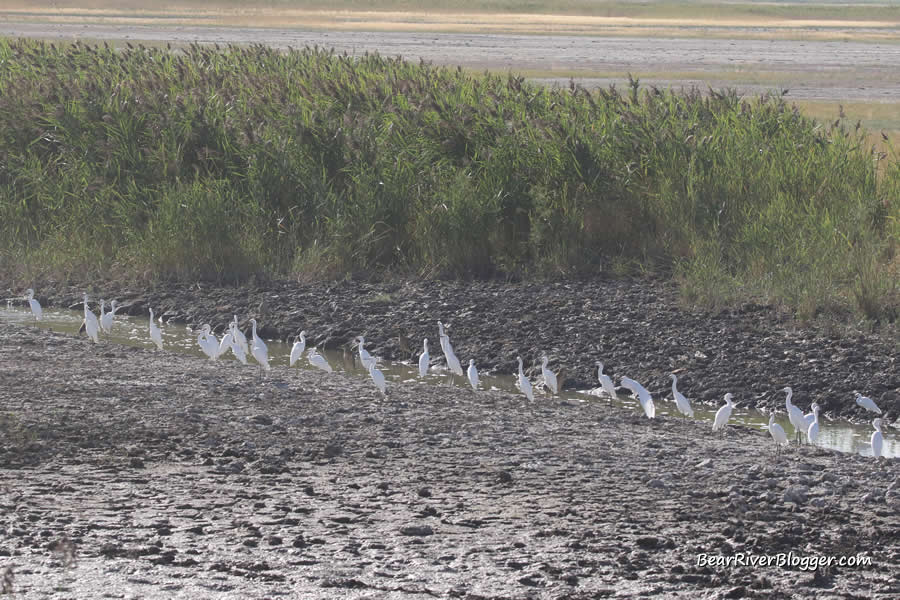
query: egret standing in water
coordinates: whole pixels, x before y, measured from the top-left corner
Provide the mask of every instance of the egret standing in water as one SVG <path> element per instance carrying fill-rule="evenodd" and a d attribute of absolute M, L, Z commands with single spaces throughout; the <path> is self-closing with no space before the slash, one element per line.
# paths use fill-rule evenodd
<path fill-rule="evenodd" d="M 251 353 L 253 357 L 260 365 L 262 369 L 269 371 L 271 368 L 268 361 L 268 354 L 267 347 L 263 340 L 257 335 L 257 323 L 255 318 L 251 318 L 250 321 L 252 325 L 252 344 Z"/>
<path fill-rule="evenodd" d="M 24 299 L 27 301 L 35 319 L 35 321 L 42 321 L 42 308 L 39 302 L 34 297 L 34 290 L 30 288 L 26 290 L 26 293 Z"/>
<path fill-rule="evenodd" d="M 815 413 L 818 407 L 818 403 L 814 402 L 811 405 L 811 412 L 804 415 L 803 428 L 804 433 L 808 433 L 809 428 L 816 419 Z"/>
<path fill-rule="evenodd" d="M 197 336 L 198 344 L 203 352 L 212 360 L 214 360 L 218 357 L 219 341 L 214 334 L 211 333 L 211 326 L 208 324 L 204 324 L 200 335 Z"/>
<path fill-rule="evenodd" d="M 873 455 L 876 459 L 882 455 L 883 443 L 883 435 L 881 430 L 882 424 L 882 418 L 877 418 L 873 420 L 873 426 L 875 430 L 871 437 L 871 444 Z"/>
<path fill-rule="evenodd" d="M 542 355 L 542 363 L 541 370 L 544 381 L 544 385 L 549 389 L 552 395 L 558 394 L 558 386 L 556 374 L 547 368 L 549 361 L 548 355 Z"/>
<path fill-rule="evenodd" d="M 534 401 L 533 389 L 529 379 L 524 375 L 523 366 L 523 361 L 520 355 L 517 357 L 518 365 L 518 381 L 520 389 L 530 401 Z"/>
<path fill-rule="evenodd" d="M 682 393 L 677 390 L 677 375 L 673 373 L 669 375 L 672 380 L 672 392 L 677 409 L 687 418 L 693 418 L 694 414 L 689 401 Z"/>
<path fill-rule="evenodd" d="M 386 382 L 384 374 L 377 368 L 375 358 L 370 358 L 365 364 L 366 367 L 373 382 L 382 394 L 384 396 L 386 396 Z"/>
<path fill-rule="evenodd" d="M 418 366 L 419 378 L 424 377 L 427 373 L 429 366 L 430 358 L 428 344 L 428 338 L 423 338 L 423 351 L 420 355 L 418 362 Z"/>
<path fill-rule="evenodd" d="M 84 307 L 84 316 L 85 330 L 87 334 L 93 341 L 95 343 L 99 343 L 99 324 L 96 315 L 89 309 L 88 302 L 88 296 L 86 292 L 83 297 Z"/>
<path fill-rule="evenodd" d="M 856 402 L 859 406 L 869 411 L 874 412 L 880 415 L 882 412 L 881 410 L 875 403 L 871 398 L 863 396 L 858 392 L 855 392 Z"/>
<path fill-rule="evenodd" d="M 722 407 L 717 411 L 712 427 L 712 431 L 724 430 L 725 427 L 732 413 L 734 406 L 732 402 L 733 394 L 731 393 L 727 393 L 724 398 L 726 405 Z"/>
<path fill-rule="evenodd" d="M 464 374 L 458 357 L 456 356 L 448 335 L 445 333 L 443 323 L 438 321 L 439 328 L 440 344 L 446 359 L 447 366 L 453 376 L 454 375 L 463 376 Z"/>
<path fill-rule="evenodd" d="M 239 327 L 238 318 L 235 314 L 233 320 L 234 325 L 234 329 L 232 333 L 233 338 L 240 347 L 245 355 L 250 353 L 249 345 L 246 337 Z"/>
<path fill-rule="evenodd" d="M 297 337 L 295 342 L 292 347 L 290 355 L 289 366 L 293 366 L 302 355 L 304 353 L 306 345 L 306 331 L 302 330 Z"/>
<path fill-rule="evenodd" d="M 161 330 L 156 324 L 154 320 L 154 313 L 152 308 L 149 308 L 150 319 L 149 324 L 149 335 L 151 339 L 156 345 L 159 351 L 163 349 L 163 342 L 162 337 Z"/>
<path fill-rule="evenodd" d="M 817 438 L 819 431 L 819 406 L 817 403 L 813 403 L 812 407 L 813 415 L 813 419 L 807 431 L 807 442 L 810 444 L 814 444 Z"/>
<path fill-rule="evenodd" d="M 361 335 L 354 338 L 355 345 L 358 347 L 358 352 L 361 365 L 368 370 L 368 363 L 374 361 L 373 356 L 364 348 L 365 342 L 365 337 Z"/>
<path fill-rule="evenodd" d="M 800 443 L 800 438 L 801 432 L 805 433 L 806 431 L 804 416 L 802 410 L 795 406 L 791 401 L 793 392 L 791 387 L 786 387 L 780 390 L 786 393 L 785 404 L 789 419 L 794 429 L 798 444 Z"/>
<path fill-rule="evenodd" d="M 774 411 L 770 415 L 768 429 L 775 443 L 776 453 L 776 458 L 781 446 L 789 443 L 785 431 L 779 424 L 775 422 L 775 415 Z"/>
<path fill-rule="evenodd" d="M 110 311 L 104 313 L 105 300 L 101 300 L 101 308 L 100 327 L 106 335 L 111 333 L 114 321 L 115 313 L 118 307 L 118 303 L 116 300 L 112 300 L 110 304 Z"/>
<path fill-rule="evenodd" d="M 473 391 L 477 392 L 479 381 L 478 373 L 475 364 L 474 359 L 470 359 L 468 368 L 467 373 L 468 379 L 472 387 Z"/>
<path fill-rule="evenodd" d="M 607 375 L 603 373 L 604 369 L 604 362 L 598 361 L 595 363 L 598 367 L 598 378 L 602 388 L 611 399 L 615 399 L 617 396 L 614 384 L 611 378 Z"/>
<path fill-rule="evenodd" d="M 622 386 L 630 390 L 637 398 L 648 419 L 655 419 L 655 405 L 649 392 L 641 384 L 634 380 L 627 377 L 622 377 L 620 382 Z"/>
<path fill-rule="evenodd" d="M 326 372 L 333 372 L 333 369 L 324 357 L 318 353 L 316 348 L 311 348 L 308 354 L 308 360 L 311 365 Z"/>

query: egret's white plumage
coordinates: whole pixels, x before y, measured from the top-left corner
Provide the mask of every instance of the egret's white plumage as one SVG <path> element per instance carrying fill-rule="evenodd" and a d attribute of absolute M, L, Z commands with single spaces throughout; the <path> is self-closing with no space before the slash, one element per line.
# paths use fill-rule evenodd
<path fill-rule="evenodd" d="M 477 391 L 479 380 L 478 373 L 474 361 L 474 359 L 470 359 L 469 364 L 467 371 L 467 376 L 470 383 L 474 391 Z"/>
<path fill-rule="evenodd" d="M 533 401 L 534 400 L 532 384 L 524 374 L 522 356 L 517 356 L 518 366 L 518 381 L 520 390 L 524 393 L 529 400 Z"/>
<path fill-rule="evenodd" d="M 155 344 L 159 350 L 163 350 L 163 344 L 161 330 L 154 320 L 154 313 L 152 308 L 149 308 L 150 319 L 149 322 L 149 335 L 151 339 Z"/>
<path fill-rule="evenodd" d="M 677 390 L 677 375 L 673 374 L 669 374 L 672 381 L 672 392 L 677 409 L 686 417 L 693 418 L 694 414 L 689 401 L 682 393 Z"/>
<path fill-rule="evenodd" d="M 611 378 L 607 375 L 603 373 L 604 369 L 604 365 L 603 362 L 598 361 L 595 363 L 598 367 L 598 378 L 602 388 L 611 399 L 615 399 L 617 396 L 614 384 Z"/>
<path fill-rule="evenodd" d="M 84 307 L 84 316 L 85 330 L 87 334 L 93 341 L 95 343 L 99 343 L 99 323 L 95 314 L 89 309 L 88 302 L 88 296 L 86 292 L 83 297 Z"/>
<path fill-rule="evenodd" d="M 732 402 L 733 394 L 727 393 L 724 398 L 726 405 L 722 407 L 717 411 L 712 427 L 713 432 L 723 429 L 730 418 L 734 406 Z"/>
<path fill-rule="evenodd" d="M 308 360 L 311 365 L 326 372 L 333 372 L 333 369 L 324 357 L 318 353 L 316 348 L 311 348 L 308 354 Z"/>
<path fill-rule="evenodd" d="M 236 339 L 234 336 L 236 331 L 238 332 L 237 328 L 232 322 L 232 338 L 230 347 L 233 353 L 238 360 L 240 362 L 244 365 L 248 364 L 246 352 L 243 347 Z"/>
<path fill-rule="evenodd" d="M 110 334 L 111 332 L 114 321 L 115 313 L 118 307 L 118 303 L 116 300 L 112 300 L 110 304 L 110 311 L 104 313 L 105 304 L 105 300 L 101 300 L 101 308 L 100 327 L 105 334 Z"/>
<path fill-rule="evenodd" d="M 795 431 L 795 434 L 799 442 L 801 432 L 806 433 L 805 422 L 803 412 L 791 402 L 793 392 L 791 387 L 786 387 L 781 390 L 786 393 L 785 404 L 789 420 Z"/>
<path fill-rule="evenodd" d="M 775 413 L 771 412 L 769 422 L 768 429 L 776 445 L 776 455 L 780 446 L 789 443 L 787 436 L 783 428 L 779 424 L 775 422 Z"/>
<path fill-rule="evenodd" d="M 803 431 L 808 432 L 810 426 L 816 420 L 815 412 L 818 406 L 816 402 L 811 403 L 811 412 L 804 415 L 803 420 Z"/>
<path fill-rule="evenodd" d="M 222 355 L 230 349 L 233 343 L 233 334 L 234 324 L 229 322 L 228 330 L 220 341 L 216 354 L 217 358 Z"/>
<path fill-rule="evenodd" d="M 293 366 L 300 358 L 304 353 L 306 346 L 306 331 L 302 330 L 297 337 L 297 339 L 292 347 L 290 355 L 289 366 Z"/>
<path fill-rule="evenodd" d="M 386 396 L 386 382 L 384 374 L 377 368 L 375 359 L 370 359 L 366 364 L 370 376 L 373 382 L 382 394 Z"/>
<path fill-rule="evenodd" d="M 544 383 L 554 395 L 558 393 L 558 387 L 556 374 L 547 368 L 550 359 L 544 354 L 542 357 L 542 363 L 541 370 L 544 381 Z"/>
<path fill-rule="evenodd" d="M 233 338 L 243 351 L 245 355 L 250 353 L 250 349 L 248 341 L 244 333 L 240 330 L 237 315 L 234 315 L 233 321 L 234 325 L 234 329 L 232 333 Z"/>
<path fill-rule="evenodd" d="M 355 338 L 354 340 L 358 348 L 358 352 L 360 361 L 364 368 L 368 368 L 368 363 L 374 361 L 374 359 L 370 353 L 364 348 L 365 340 L 364 336 L 360 335 Z"/>
<path fill-rule="evenodd" d="M 807 431 L 807 442 L 810 444 L 814 444 L 817 438 L 819 431 L 819 423 L 818 419 L 819 411 L 819 407 L 817 403 L 813 403 L 812 407 L 813 415 L 813 419 Z"/>
<path fill-rule="evenodd" d="M 420 355 L 418 362 L 418 367 L 419 377 L 424 377 L 427 373 L 429 366 L 430 358 L 428 344 L 428 338 L 423 338 L 423 351 Z"/>
<path fill-rule="evenodd" d="M 268 352 L 267 347 L 263 340 L 257 335 L 257 323 L 255 318 L 250 319 L 252 326 L 252 344 L 251 353 L 254 359 L 267 371 L 271 369 L 268 360 Z"/>
<path fill-rule="evenodd" d="M 883 434 L 881 430 L 882 422 L 882 418 L 877 418 L 873 420 L 873 426 L 875 430 L 872 435 L 870 441 L 874 458 L 877 458 L 881 456 L 883 447 Z"/>
<path fill-rule="evenodd" d="M 211 326 L 208 324 L 203 324 L 201 335 L 198 335 L 198 344 L 203 352 L 211 359 L 214 360 L 218 357 L 219 341 L 215 335 L 211 331 Z"/>
<path fill-rule="evenodd" d="M 858 392 L 855 392 L 856 400 L 857 405 L 869 411 L 874 412 L 878 414 L 882 414 L 881 410 L 875 403 L 871 398 L 863 396 Z"/>
<path fill-rule="evenodd" d="M 27 300 L 30 308 L 36 321 L 42 321 L 42 308 L 38 300 L 34 299 L 34 290 L 30 288 L 26 290 L 25 300 Z"/>
<path fill-rule="evenodd" d="M 447 366 L 453 375 L 463 376 L 464 374 L 458 357 L 456 356 L 448 335 L 445 333 L 443 323 L 438 321 L 439 328 L 440 344 L 446 360 Z"/>
<path fill-rule="evenodd" d="M 621 385 L 629 390 L 638 398 L 639 402 L 647 417 L 651 419 L 655 418 L 655 405 L 649 392 L 641 384 L 634 380 L 627 377 L 622 377 L 620 381 Z"/>

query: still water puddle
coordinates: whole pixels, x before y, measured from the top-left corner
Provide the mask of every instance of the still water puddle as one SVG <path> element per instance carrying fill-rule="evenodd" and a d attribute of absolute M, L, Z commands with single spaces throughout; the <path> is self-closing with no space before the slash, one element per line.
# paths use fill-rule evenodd
<path fill-rule="evenodd" d="M 871 456 L 870 438 L 873 431 L 871 424 L 855 424 L 842 420 L 830 421 L 820 418 L 820 433 L 815 445 L 835 450 Z M 0 317 L 3 321 L 35 325 L 58 332 L 77 335 L 83 321 L 83 311 L 44 309 L 42 321 L 36 324 L 28 308 L 19 301 L 0 309 Z M 142 318 L 117 314 L 111 335 L 101 335 L 100 345 L 113 343 L 148 348 L 154 347 L 148 335 L 149 316 Z M 182 324 L 164 322 L 161 326 L 164 350 L 205 358 L 197 342 L 199 333 Z M 319 351 L 336 371 L 343 371 L 359 377 L 367 377 L 367 371 L 359 364 L 355 351 L 324 350 Z M 429 383 L 469 388 L 468 379 L 457 377 L 451 382 L 439 347 L 431 348 L 432 366 L 424 380 Z M 389 384 L 395 385 L 418 380 L 417 365 L 404 362 L 380 361 L 379 366 Z M 739 423 L 765 431 L 768 424 L 768 414 L 754 409 L 741 408 L 739 402 L 728 423 Z M 288 368 L 291 344 L 275 340 L 265 340 L 268 348 L 270 364 L 274 370 Z M 519 394 L 514 375 L 492 375 L 480 374 L 480 389 L 500 390 Z M 597 390 L 564 390 L 556 398 L 576 402 L 592 402 L 607 405 L 610 401 L 606 396 L 597 396 Z M 900 456 L 900 440 L 889 427 L 882 427 L 884 434 L 883 456 L 890 457 Z M 668 415 L 681 418 L 672 401 L 658 397 L 654 399 L 658 415 Z M 694 418 L 711 424 L 718 409 L 694 404 Z M 613 404 L 639 412 L 640 408 L 635 398 L 620 395 Z M 794 430 L 782 412 L 777 419 L 790 437 Z M 305 355 L 292 368 L 315 369 L 308 362 Z M 538 389 L 535 382 L 535 401 L 550 399 Z M 218 360 L 237 360 L 229 350 Z M 256 368 L 254 360 L 248 356 L 248 368 Z M 249 339 L 250 332 L 248 327 L 243 330 Z M 690 398 L 690 390 L 684 389 L 684 393 Z M 461 361 L 466 367 L 468 359 Z"/>

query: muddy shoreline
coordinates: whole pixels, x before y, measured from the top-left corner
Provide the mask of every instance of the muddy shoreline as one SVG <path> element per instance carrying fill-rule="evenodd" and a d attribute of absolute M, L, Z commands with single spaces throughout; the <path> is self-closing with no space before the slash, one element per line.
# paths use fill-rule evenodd
<path fill-rule="evenodd" d="M 89 287 L 49 283 L 34 286 L 44 306 L 81 308 L 81 295 L 87 290 L 93 300 L 118 298 L 124 313 L 145 316 L 149 305 L 166 320 L 198 326 L 208 322 L 221 334 L 235 313 L 247 328 L 251 317 L 258 319 L 263 337 L 286 340 L 305 328 L 311 344 L 335 349 L 364 334 L 369 350 L 389 360 L 410 360 L 419 355 L 422 337 L 437 338 L 437 320 L 446 323 L 457 353 L 465 364 L 471 356 L 482 370 L 508 374 L 516 371 L 516 355 L 522 355 L 528 368 L 538 372 L 541 353 L 547 352 L 553 365 L 566 368 L 566 388 L 596 387 L 595 361 L 602 360 L 616 380 L 625 374 L 642 382 L 654 395 L 667 396 L 670 384 L 668 373 L 679 372 L 679 387 L 695 401 L 717 405 L 726 392 L 732 392 L 740 405 L 784 409 L 784 395 L 777 391 L 791 385 L 796 403 L 805 408 L 815 400 L 827 415 L 865 421 L 871 417 L 853 403 L 855 389 L 873 398 L 892 422 L 900 411 L 900 367 L 897 363 L 896 333 L 876 334 L 800 326 L 773 307 L 749 303 L 735 309 L 713 312 L 683 307 L 672 282 L 644 279 L 597 280 L 548 283 L 456 282 L 433 281 L 370 283 L 347 280 L 329 283 L 303 284 L 285 281 L 239 287 L 160 285 L 150 288 L 111 281 Z M 7 288 L 3 292 L 10 296 L 23 290 Z"/>
<path fill-rule="evenodd" d="M 877 460 L 814 448 L 791 448 L 775 459 L 770 437 L 737 425 L 713 436 L 706 424 L 663 417 L 652 422 L 602 401 L 525 403 L 520 395 L 416 384 L 396 385 L 383 401 L 366 379 L 280 368 L 258 383 L 255 369 L 137 348 L 95 348 L 84 339 L 0 323 L 0 528 L 6 535 L 0 550 L 0 569 L 11 568 L 13 597 L 203 597 L 434 598 L 505 598 L 688 597 L 805 598 L 897 597 L 898 592 L 900 482 L 895 459 Z M 796 567 L 698 566 L 698 554 L 717 556 L 866 556 L 872 565 L 802 570 Z"/>

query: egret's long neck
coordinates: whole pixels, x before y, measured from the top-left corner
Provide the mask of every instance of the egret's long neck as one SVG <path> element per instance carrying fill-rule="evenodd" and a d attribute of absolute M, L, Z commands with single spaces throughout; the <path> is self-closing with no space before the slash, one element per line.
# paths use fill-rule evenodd
<path fill-rule="evenodd" d="M 673 396 L 676 392 L 677 394 L 677 377 L 675 377 L 673 375 L 672 387 Z"/>

